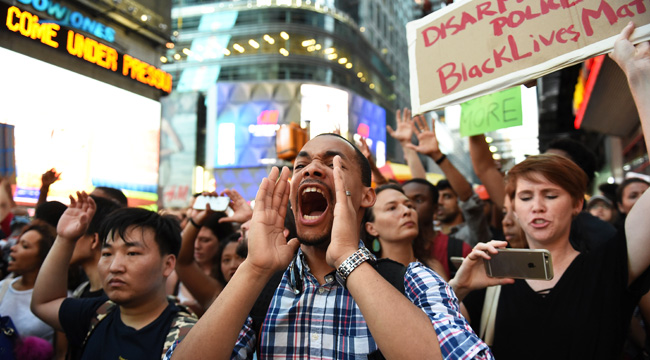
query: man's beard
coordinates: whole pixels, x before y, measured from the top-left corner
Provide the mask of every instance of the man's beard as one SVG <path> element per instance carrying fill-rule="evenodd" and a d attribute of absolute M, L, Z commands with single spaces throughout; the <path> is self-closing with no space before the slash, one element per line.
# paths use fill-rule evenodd
<path fill-rule="evenodd" d="M 450 212 L 444 212 L 439 216 L 438 216 L 437 220 L 439 220 L 441 224 L 446 224 L 450 223 L 454 221 L 458 215 L 459 211 L 457 211 L 452 213 Z"/>
<path fill-rule="evenodd" d="M 330 243 L 331 239 L 331 233 L 329 232 L 323 235 L 308 238 L 298 235 L 299 242 L 303 245 L 311 246 L 322 249 L 327 249 Z"/>
<path fill-rule="evenodd" d="M 301 234 L 300 224 L 296 221 L 296 229 L 297 237 L 299 241 L 302 245 L 312 246 L 321 249 L 326 249 L 330 244 L 334 218 L 333 214 L 330 214 L 331 218 L 326 230 L 321 234 L 317 234 L 307 235 L 303 233 Z M 298 214 L 294 214 L 297 219 Z"/>

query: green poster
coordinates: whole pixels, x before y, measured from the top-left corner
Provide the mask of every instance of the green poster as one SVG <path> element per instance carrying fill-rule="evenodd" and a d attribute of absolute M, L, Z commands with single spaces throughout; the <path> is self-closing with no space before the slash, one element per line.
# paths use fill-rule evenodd
<path fill-rule="evenodd" d="M 470 136 L 509 127 L 522 125 L 522 111 L 521 92 L 520 85 L 497 93 L 490 94 L 461 104 L 461 109 L 460 132 L 461 136 Z"/>

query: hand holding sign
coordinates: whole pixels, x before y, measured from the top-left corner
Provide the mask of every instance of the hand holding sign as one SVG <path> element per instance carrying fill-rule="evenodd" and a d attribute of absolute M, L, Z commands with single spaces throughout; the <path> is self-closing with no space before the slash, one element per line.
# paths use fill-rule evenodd
<path fill-rule="evenodd" d="M 631 21 L 622 31 L 614 46 L 614 50 L 610 55 L 614 61 L 618 64 L 627 76 L 631 92 L 634 99 L 640 116 L 642 127 L 647 128 L 650 124 L 650 102 L 647 101 L 650 96 L 650 43 L 646 41 L 634 46 L 630 39 L 635 30 L 635 26 Z M 646 135 L 646 144 L 650 147 L 650 141 Z"/>
<path fill-rule="evenodd" d="M 614 50 L 609 56 L 621 67 L 630 82 L 636 82 L 644 80 L 643 74 L 650 74 L 650 42 L 642 42 L 635 46 L 629 40 L 636 27 L 631 21 L 623 30 L 620 36 L 617 40 L 614 46 Z"/>

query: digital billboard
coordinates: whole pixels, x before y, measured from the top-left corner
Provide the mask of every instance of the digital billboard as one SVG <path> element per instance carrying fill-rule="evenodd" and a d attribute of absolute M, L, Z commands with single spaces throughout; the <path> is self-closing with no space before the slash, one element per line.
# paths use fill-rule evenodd
<path fill-rule="evenodd" d="M 108 186 L 123 189 L 134 205 L 155 203 L 157 195 L 161 106 L 158 102 L 0 47 L 0 76 L 3 80 L 3 85 L 0 89 L 0 123 L 15 125 L 15 150 L 17 181 L 16 202 L 35 205 L 41 183 L 41 174 L 52 168 L 62 173 L 61 179 L 51 186 L 48 199 L 69 203 L 68 195 L 78 190 L 90 191 L 97 186 Z"/>
<path fill-rule="evenodd" d="M 374 155 L 378 167 L 385 165 L 386 159 L 386 110 L 370 101 L 358 95 L 354 94 L 350 99 L 349 112 L 350 130 L 353 134 L 353 139 L 358 142 L 360 137 L 364 137 L 371 151 Z"/>
<path fill-rule="evenodd" d="M 283 124 L 298 123 L 303 127 L 309 126 L 311 138 L 319 134 L 332 132 L 338 128 L 342 136 L 355 141 L 361 136 L 368 139 L 367 143 L 375 155 L 378 166 L 384 166 L 386 155 L 386 110 L 366 99 L 349 91 L 330 86 L 292 82 L 244 83 L 231 83 L 219 82 L 210 89 L 206 103 L 207 108 L 206 141 L 206 167 L 211 167 L 215 171 L 216 188 L 219 190 L 230 185 L 246 193 L 249 200 L 253 198 L 261 180 L 265 175 L 266 167 L 277 164 L 276 141 L 275 131 Z"/>

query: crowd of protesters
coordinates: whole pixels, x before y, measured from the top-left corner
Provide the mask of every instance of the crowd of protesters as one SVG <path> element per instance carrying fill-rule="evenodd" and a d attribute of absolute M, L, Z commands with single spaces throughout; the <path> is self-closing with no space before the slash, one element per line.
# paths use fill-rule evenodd
<path fill-rule="evenodd" d="M 43 173 L 41 192 L 32 218 L 14 204 L 8 181 L 0 183 L 0 329 L 0 359 L 211 359 L 216 358 L 439 359 L 648 359 L 650 351 L 650 224 L 644 216 L 650 209 L 649 183 L 639 178 L 628 178 L 616 188 L 603 184 L 600 194 L 586 194 L 595 174 L 595 156 L 580 144 L 564 138 L 551 144 L 544 154 L 529 157 L 503 174 L 493 160 L 483 135 L 470 137 L 469 148 L 473 167 L 486 192 L 480 195 L 440 149 L 434 126 L 405 109 L 396 113 L 396 128 L 386 129 L 401 145 L 414 178 L 402 184 L 387 180 L 378 170 L 364 140 L 356 146 L 337 134 L 322 134 L 309 141 L 297 156 L 292 170 L 274 168 L 261 184 L 253 206 L 234 189 L 194 196 L 229 196 L 228 213 L 189 205 L 184 213 L 156 212 L 128 206 L 128 199 L 120 190 L 104 187 L 70 195 L 70 205 L 47 200 L 48 189 L 61 175 L 53 169 Z M 650 131 L 650 42 L 634 45 L 628 40 L 635 28 L 632 23 L 624 29 L 611 56 L 626 74 L 640 117 L 647 145 Z M 546 249 L 552 256 L 552 280 L 496 278 L 487 276 L 484 264 L 502 248 Z M 427 181 L 420 154 L 433 159 L 446 178 L 435 185 Z"/>

